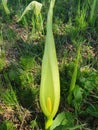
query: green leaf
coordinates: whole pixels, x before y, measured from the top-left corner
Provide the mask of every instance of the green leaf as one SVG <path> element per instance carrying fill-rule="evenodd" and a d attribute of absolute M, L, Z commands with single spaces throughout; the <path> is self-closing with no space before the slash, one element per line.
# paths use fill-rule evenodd
<path fill-rule="evenodd" d="M 96 117 L 97 119 L 98 117 L 98 105 L 93 105 L 89 107 L 86 109 L 86 112 L 91 115 Z"/>
<path fill-rule="evenodd" d="M 93 2 L 91 6 L 90 19 L 91 24 L 93 24 L 94 20 L 95 20 L 94 15 L 95 9 L 97 2 L 97 0 L 93 0 Z"/>
<path fill-rule="evenodd" d="M 80 106 L 82 100 L 82 96 L 83 92 L 81 87 L 77 85 L 76 85 L 73 92 L 74 98 L 73 102 L 76 109 L 78 109 Z"/>
<path fill-rule="evenodd" d="M 76 85 L 74 90 L 73 93 L 76 101 L 79 102 L 82 100 L 82 92 L 83 94 L 82 89 L 80 86 Z"/>
<path fill-rule="evenodd" d="M 68 127 L 72 127 L 74 125 L 74 118 L 73 116 L 72 113 L 69 112 L 63 112 L 57 115 L 57 116 L 53 122 L 52 126 L 50 127 L 50 130 L 59 130 L 60 129 L 63 130 L 63 128 L 65 128 L 65 127 L 68 128 Z M 62 129 L 61 128 L 62 128 Z"/>
<path fill-rule="evenodd" d="M 0 57 L 0 71 L 2 71 L 3 70 L 5 66 L 5 62 L 4 58 L 1 59 Z"/>
<path fill-rule="evenodd" d="M 34 128 L 38 127 L 38 125 L 36 121 L 36 118 L 34 121 L 33 119 L 30 123 L 30 128 L 34 129 Z"/>
<path fill-rule="evenodd" d="M 8 121 L 3 121 L 3 122 L 0 126 L 0 130 L 16 130 L 16 128 L 15 128 L 13 123 Z"/>
<path fill-rule="evenodd" d="M 38 16 L 40 14 L 42 6 L 42 4 L 36 1 L 32 1 L 25 9 L 18 21 L 19 22 L 28 11 L 33 10 L 35 15 Z"/>
<path fill-rule="evenodd" d="M 7 82 L 8 87 L 6 91 L 3 93 L 2 94 L 1 96 L 4 102 L 9 105 L 14 107 L 18 107 L 19 105 L 16 94 L 12 87 L 7 75 L 5 73 L 5 75 Z M 0 91 L 2 92 L 4 91 Z"/>
<path fill-rule="evenodd" d="M 20 58 L 20 63 L 21 67 L 25 70 L 32 70 L 33 66 L 34 68 L 35 62 L 34 58 L 30 57 L 32 56 L 23 56 L 21 57 Z"/>
<path fill-rule="evenodd" d="M 81 47 L 81 43 L 78 47 L 77 52 L 77 57 L 76 57 L 74 70 L 72 76 L 70 87 L 69 94 L 67 99 L 69 104 L 71 104 L 72 100 L 72 97 L 75 86 L 77 77 L 78 70 L 79 66 L 80 55 Z"/>
<path fill-rule="evenodd" d="M 50 130 L 52 130 L 58 126 L 61 125 L 65 125 L 67 122 L 66 116 L 65 112 L 63 112 L 57 115 L 57 116 L 53 122 L 52 127 L 51 125 Z"/>
<path fill-rule="evenodd" d="M 7 5 L 7 0 L 2 0 L 2 2 L 4 9 L 6 13 L 6 14 L 10 14 L 10 12 Z"/>

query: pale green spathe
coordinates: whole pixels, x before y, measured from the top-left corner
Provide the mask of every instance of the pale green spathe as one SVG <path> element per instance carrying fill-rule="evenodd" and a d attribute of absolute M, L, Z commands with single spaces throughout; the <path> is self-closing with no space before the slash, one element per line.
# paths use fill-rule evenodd
<path fill-rule="evenodd" d="M 47 23 L 47 32 L 46 37 L 45 48 L 42 64 L 41 82 L 40 91 L 40 104 L 43 112 L 47 118 L 46 124 L 46 128 L 47 128 L 51 125 L 53 118 L 55 115 L 58 109 L 60 98 L 60 86 L 59 77 L 58 64 L 56 54 L 54 39 L 52 29 L 52 23 L 53 9 L 55 1 L 56 0 L 51 0 L 50 6 L 48 14 Z M 49 104 L 48 102 L 49 100 Z"/>

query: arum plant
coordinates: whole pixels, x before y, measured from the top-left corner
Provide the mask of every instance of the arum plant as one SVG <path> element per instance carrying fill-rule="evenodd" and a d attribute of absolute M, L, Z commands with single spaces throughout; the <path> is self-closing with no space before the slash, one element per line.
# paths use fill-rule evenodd
<path fill-rule="evenodd" d="M 11 13 L 10 12 L 7 5 L 7 0 L 2 0 L 2 3 L 5 11 L 7 15 Z"/>
<path fill-rule="evenodd" d="M 48 12 L 47 23 L 47 29 L 46 38 L 44 54 L 42 64 L 41 80 L 40 91 L 40 102 L 41 108 L 45 116 L 46 116 L 45 129 L 48 129 L 51 125 L 53 121 L 53 119 L 55 115 L 57 112 L 59 104 L 60 98 L 60 86 L 59 75 L 57 59 L 56 54 L 54 39 L 52 29 L 52 21 L 53 13 L 53 9 L 55 2 L 55 0 L 51 0 L 50 3 L 50 7 Z"/>
<path fill-rule="evenodd" d="M 42 4 L 36 1 L 32 1 L 25 9 L 22 14 L 20 18 L 19 18 L 17 22 L 21 21 L 22 19 L 25 15 L 26 13 L 27 15 L 28 11 L 33 10 L 32 19 L 32 24 L 33 28 L 32 29 L 32 33 L 35 32 L 36 29 L 40 31 L 43 30 L 43 25 L 41 13 Z"/>

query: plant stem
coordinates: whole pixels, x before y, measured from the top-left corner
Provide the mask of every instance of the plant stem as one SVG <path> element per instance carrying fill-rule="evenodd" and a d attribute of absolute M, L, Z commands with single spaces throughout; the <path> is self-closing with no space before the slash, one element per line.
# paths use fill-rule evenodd
<path fill-rule="evenodd" d="M 78 67 L 80 56 L 81 45 L 79 45 L 78 48 L 77 53 L 77 57 L 75 63 L 74 71 L 72 77 L 70 87 L 68 98 L 68 103 L 70 104 L 72 100 L 72 98 L 73 90 L 74 90 L 77 77 Z"/>

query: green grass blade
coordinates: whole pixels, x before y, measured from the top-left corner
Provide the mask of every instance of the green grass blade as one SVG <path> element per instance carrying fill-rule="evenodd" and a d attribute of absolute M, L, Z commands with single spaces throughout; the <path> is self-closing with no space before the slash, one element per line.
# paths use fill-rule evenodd
<path fill-rule="evenodd" d="M 7 5 L 7 0 L 2 0 L 2 3 L 5 11 L 7 15 L 11 13 L 10 12 Z"/>
<path fill-rule="evenodd" d="M 94 14 L 97 1 L 98 0 L 93 0 L 93 3 L 91 7 L 90 17 L 90 21 L 92 24 L 93 20 Z"/>
<path fill-rule="evenodd" d="M 74 90 L 77 77 L 78 68 L 79 64 L 80 55 L 81 45 L 79 45 L 77 52 L 77 57 L 75 63 L 74 71 L 72 77 L 70 87 L 68 98 L 68 103 L 70 104 L 72 100 L 72 98 L 73 90 Z"/>

